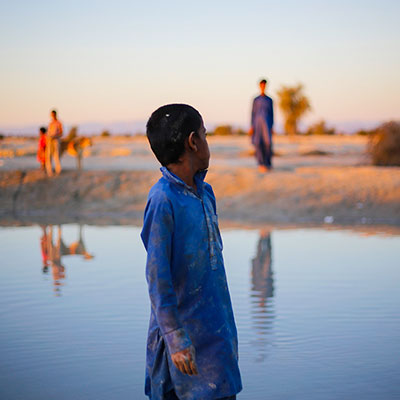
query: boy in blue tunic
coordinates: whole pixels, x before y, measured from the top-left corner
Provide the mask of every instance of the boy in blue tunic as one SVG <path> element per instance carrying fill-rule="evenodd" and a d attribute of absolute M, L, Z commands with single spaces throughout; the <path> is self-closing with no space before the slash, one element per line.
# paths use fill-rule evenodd
<path fill-rule="evenodd" d="M 151 312 L 147 344 L 145 392 L 152 400 L 167 399 L 195 400 L 222 399 L 234 399 L 242 387 L 238 363 L 238 349 L 237 334 L 225 272 L 222 254 L 222 242 L 218 226 L 215 198 L 211 186 L 204 181 L 209 162 L 210 154 L 206 138 L 206 132 L 201 115 L 192 106 L 181 104 L 171 104 L 159 108 L 151 116 L 147 124 L 147 136 L 154 154 L 162 165 L 162 177 L 150 190 L 144 216 L 144 223 L 141 235 L 147 254 L 146 274 L 151 304 Z"/>

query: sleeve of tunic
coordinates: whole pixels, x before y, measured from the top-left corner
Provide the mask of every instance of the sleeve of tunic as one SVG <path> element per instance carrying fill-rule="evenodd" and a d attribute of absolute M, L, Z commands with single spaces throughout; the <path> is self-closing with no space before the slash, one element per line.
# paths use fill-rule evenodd
<path fill-rule="evenodd" d="M 252 108 L 251 117 L 251 126 L 254 130 L 255 124 L 255 100 L 253 100 Z"/>
<path fill-rule="evenodd" d="M 191 341 L 185 330 L 180 323 L 179 317 L 177 300 L 173 285 L 171 271 L 171 255 L 173 231 L 174 224 L 171 204 L 165 196 L 155 196 L 150 198 L 146 207 L 144 219 L 144 224 L 141 236 L 147 252 L 146 275 L 152 309 L 154 313 L 162 335 L 167 345 L 170 354 L 183 350 L 191 345 Z"/>
<path fill-rule="evenodd" d="M 271 98 L 271 127 L 273 126 L 274 122 L 274 116 L 273 105 L 273 101 Z"/>

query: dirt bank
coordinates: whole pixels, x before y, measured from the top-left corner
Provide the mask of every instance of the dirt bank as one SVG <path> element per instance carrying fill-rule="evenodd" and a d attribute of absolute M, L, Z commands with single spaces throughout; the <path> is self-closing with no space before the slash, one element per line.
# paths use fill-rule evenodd
<path fill-rule="evenodd" d="M 207 181 L 212 184 L 218 201 L 218 211 L 222 220 L 255 223 L 319 223 L 356 224 L 379 224 L 400 225 L 400 168 L 384 168 L 361 166 L 349 167 L 300 167 L 292 171 L 278 170 L 266 175 L 260 174 L 253 168 L 214 168 L 207 176 Z M 0 219 L 4 221 L 23 219 L 38 221 L 42 219 L 65 222 L 72 219 L 110 218 L 114 217 L 140 221 L 149 189 L 161 175 L 158 171 L 84 171 L 80 173 L 73 171 L 65 171 L 58 177 L 47 179 L 40 171 L 28 170 L 21 171 L 0 171 Z"/>

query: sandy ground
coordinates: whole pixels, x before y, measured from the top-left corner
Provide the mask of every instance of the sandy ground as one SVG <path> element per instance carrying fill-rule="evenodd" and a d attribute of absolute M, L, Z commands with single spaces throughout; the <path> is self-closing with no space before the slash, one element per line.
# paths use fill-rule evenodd
<path fill-rule="evenodd" d="M 225 224 L 234 223 L 255 224 L 259 223 L 310 224 L 385 225 L 400 226 L 400 168 L 371 167 L 365 154 L 366 139 L 362 137 L 300 137 L 293 139 L 277 136 L 275 143 L 274 171 L 267 174 L 258 174 L 248 137 L 209 137 L 212 156 L 207 181 L 212 184 L 217 198 L 220 217 Z M 84 171 L 76 172 L 76 159 L 64 155 L 62 162 L 64 169 L 59 177 L 49 179 L 39 170 L 35 157 L 36 142 L 32 140 L 8 138 L 0 142 L 0 218 L 4 223 L 19 220 L 54 220 L 65 222 L 77 219 L 104 221 L 112 220 L 125 221 L 140 221 L 149 189 L 160 176 L 158 164 L 151 153 L 145 137 L 122 138 L 95 138 L 84 160 Z"/>
<path fill-rule="evenodd" d="M 357 165 L 368 163 L 365 155 L 366 139 L 362 137 L 299 137 L 292 139 L 283 136 L 276 136 L 274 149 L 278 156 L 274 160 L 274 167 L 279 170 L 292 170 L 300 166 L 334 166 Z M 145 137 L 136 137 L 132 138 L 118 137 L 107 138 L 95 137 L 91 148 L 87 150 L 84 165 L 84 170 L 158 170 L 159 165 L 152 153 Z M 214 167 L 226 167 L 235 168 L 256 166 L 255 160 L 251 153 L 252 145 L 247 137 L 208 137 L 212 156 L 210 170 Z M 36 158 L 37 143 L 35 138 L 29 139 L 10 138 L 0 141 L 0 171 L 23 169 L 36 169 L 38 165 Z M 64 169 L 76 169 L 76 159 L 64 154 L 62 162 Z M 322 151 L 328 154 L 321 156 L 312 156 L 313 151 Z"/>

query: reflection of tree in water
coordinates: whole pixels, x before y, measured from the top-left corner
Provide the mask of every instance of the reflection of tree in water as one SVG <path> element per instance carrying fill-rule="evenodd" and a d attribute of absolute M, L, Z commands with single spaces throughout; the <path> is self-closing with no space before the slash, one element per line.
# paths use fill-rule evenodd
<path fill-rule="evenodd" d="M 90 259 L 94 257 L 86 249 L 83 238 L 82 225 L 79 225 L 78 240 L 68 245 L 66 245 L 62 238 L 62 229 L 60 224 L 57 228 L 57 233 L 54 238 L 53 229 L 53 225 L 41 225 L 42 233 L 40 241 L 42 257 L 42 269 L 43 273 L 47 274 L 50 267 L 52 275 L 55 295 L 60 297 L 61 293 L 61 285 L 62 287 L 66 276 L 65 271 L 65 267 L 62 263 L 62 257 L 69 255 L 83 255 L 84 259 Z"/>
<path fill-rule="evenodd" d="M 268 231 L 261 231 L 257 247 L 257 252 L 255 257 L 252 261 L 251 280 L 252 285 L 251 302 L 255 333 L 256 333 L 256 346 L 259 348 L 257 361 L 262 362 L 266 357 L 266 347 L 268 343 L 268 333 L 271 328 L 271 323 L 274 317 L 274 311 L 270 300 L 273 296 L 274 290 L 274 285 L 272 267 L 272 252 L 271 233 Z"/>

